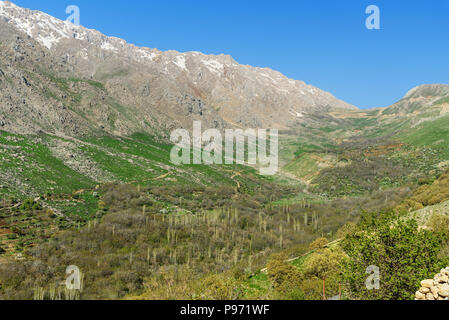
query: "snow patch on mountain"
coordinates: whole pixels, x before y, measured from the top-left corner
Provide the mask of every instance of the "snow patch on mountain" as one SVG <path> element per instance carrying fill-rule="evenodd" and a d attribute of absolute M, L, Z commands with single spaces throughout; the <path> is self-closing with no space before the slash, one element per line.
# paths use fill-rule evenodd
<path fill-rule="evenodd" d="M 173 63 L 183 70 L 188 72 L 188 70 L 186 66 L 186 61 L 184 56 L 182 55 L 175 57 L 175 61 L 173 61 Z"/>
<path fill-rule="evenodd" d="M 222 74 L 224 70 L 224 65 L 218 61 L 216 60 L 203 60 L 202 62 L 208 69 L 210 71 L 213 73 L 218 74 Z"/>

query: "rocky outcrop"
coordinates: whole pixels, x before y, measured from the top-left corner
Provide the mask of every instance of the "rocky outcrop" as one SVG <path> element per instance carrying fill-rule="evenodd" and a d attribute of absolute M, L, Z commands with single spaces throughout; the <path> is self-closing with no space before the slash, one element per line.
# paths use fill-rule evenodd
<path fill-rule="evenodd" d="M 449 266 L 448 268 L 443 269 L 432 279 L 423 280 L 421 283 L 421 288 L 416 292 L 415 296 L 415 300 L 449 300 Z"/>

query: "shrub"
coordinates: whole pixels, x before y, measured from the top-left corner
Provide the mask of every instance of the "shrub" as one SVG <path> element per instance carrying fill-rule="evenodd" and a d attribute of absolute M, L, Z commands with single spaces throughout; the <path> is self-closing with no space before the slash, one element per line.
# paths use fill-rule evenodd
<path fill-rule="evenodd" d="M 225 273 L 226 274 L 215 274 L 211 275 L 200 281 L 198 286 L 196 290 L 197 294 L 200 299 L 211 300 L 234 300 L 238 299 L 242 292 L 243 288 L 241 284 L 229 274 Z"/>
<path fill-rule="evenodd" d="M 419 229 L 416 220 L 396 221 L 388 216 L 374 217 L 364 219 L 354 234 L 348 234 L 342 244 L 344 250 L 350 258 L 344 264 L 344 277 L 347 287 L 347 293 L 350 298 L 368 300 L 372 299 L 395 300 L 413 299 L 414 294 L 420 285 L 420 281 L 433 276 L 446 263 L 439 259 L 438 255 L 442 246 L 442 238 L 428 230 Z M 375 265 L 380 269 L 380 290 L 370 290 L 364 285 L 369 275 L 366 273 L 367 267 Z"/>
<path fill-rule="evenodd" d="M 327 239 L 322 237 L 323 238 L 318 238 L 310 244 L 309 248 L 310 250 L 314 250 L 323 248 L 328 244 L 328 240 Z"/>
<path fill-rule="evenodd" d="M 432 216 L 427 223 L 427 226 L 432 230 L 437 233 L 438 233 L 442 234 L 447 240 L 449 237 L 449 216 L 447 216 L 438 214 Z"/>
<path fill-rule="evenodd" d="M 306 278 L 316 277 L 320 279 L 325 279 L 329 277 L 340 273 L 340 265 L 346 256 L 344 252 L 339 248 L 334 249 L 323 249 L 319 250 L 306 259 L 302 267 L 303 273 Z"/>
<path fill-rule="evenodd" d="M 32 199 L 26 199 L 22 204 L 19 209 L 22 211 L 28 211 L 32 210 L 34 205 L 35 205 L 35 201 Z"/>
<path fill-rule="evenodd" d="M 346 235 L 351 234 L 356 231 L 357 227 L 357 225 L 356 224 L 352 222 L 349 222 L 344 225 L 337 231 L 336 236 L 339 239 L 341 239 L 346 237 Z"/>
<path fill-rule="evenodd" d="M 298 268 L 287 262 L 287 255 L 284 253 L 279 253 L 271 256 L 269 261 L 267 265 L 267 269 L 269 278 L 275 290 L 285 294 L 299 287 L 301 279 L 301 274 Z"/>

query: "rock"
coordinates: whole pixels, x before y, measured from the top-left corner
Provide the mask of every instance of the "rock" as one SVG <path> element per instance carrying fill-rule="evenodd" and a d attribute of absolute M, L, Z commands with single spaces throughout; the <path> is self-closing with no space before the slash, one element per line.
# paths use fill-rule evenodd
<path fill-rule="evenodd" d="M 426 296 L 426 300 L 435 300 L 434 296 L 432 295 L 434 294 L 428 293 Z"/>
<path fill-rule="evenodd" d="M 419 290 L 419 292 L 424 293 L 422 294 L 426 294 L 430 292 L 430 288 L 425 287 L 421 287 Z"/>
<path fill-rule="evenodd" d="M 428 280 L 425 280 L 421 281 L 421 286 L 424 287 L 430 288 L 434 285 L 434 281 L 432 280 L 426 279 Z"/>
<path fill-rule="evenodd" d="M 416 299 L 421 300 L 422 300 L 426 299 L 426 295 L 425 295 L 422 293 L 418 291 L 417 291 L 415 295 Z"/>
<path fill-rule="evenodd" d="M 448 283 L 449 277 L 447 275 L 443 275 L 441 274 L 437 277 L 436 281 L 437 279 L 438 283 Z"/>
<path fill-rule="evenodd" d="M 446 284 L 441 285 L 439 288 L 439 295 L 443 297 L 449 297 L 449 284 L 446 283 Z"/>
<path fill-rule="evenodd" d="M 434 286 L 433 285 L 430 289 L 431 293 L 433 294 L 434 298 L 438 298 L 439 294 L 438 295 L 439 291 L 438 287 Z"/>

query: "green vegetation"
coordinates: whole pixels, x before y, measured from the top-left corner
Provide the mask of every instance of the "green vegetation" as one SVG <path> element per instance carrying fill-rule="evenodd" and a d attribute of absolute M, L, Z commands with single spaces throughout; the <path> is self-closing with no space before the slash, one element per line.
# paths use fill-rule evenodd
<path fill-rule="evenodd" d="M 264 267 L 273 252 L 284 251 L 287 256 L 304 255 L 309 249 L 309 243 L 324 234 L 332 239 L 341 225 L 358 220 L 356 212 L 360 210 L 377 210 L 386 204 L 389 208 L 397 206 L 407 194 L 399 190 L 389 194 L 387 203 L 383 194 L 367 198 L 339 200 L 317 203 L 302 202 L 289 205 L 273 206 L 281 197 L 294 192 L 287 187 L 261 181 L 251 194 L 235 190 L 233 186 L 205 187 L 184 185 L 149 186 L 126 184 L 108 184 L 97 190 L 72 195 L 71 199 L 85 202 L 86 207 L 92 201 L 94 215 L 83 221 L 74 221 L 59 225 L 63 220 L 49 212 L 49 226 L 54 226 L 50 235 L 34 246 L 24 243 L 20 252 L 26 257 L 45 267 L 45 274 L 22 261 L 13 260 L 0 266 L 0 297 L 28 299 L 32 298 L 36 287 L 48 292 L 48 284 L 61 280 L 68 262 L 75 264 L 85 273 L 84 288 L 80 298 L 87 299 L 132 298 L 145 299 L 212 299 L 221 298 L 321 299 L 323 276 L 330 296 L 338 293 L 340 282 L 331 274 L 336 266 L 333 262 L 323 270 L 319 268 L 322 259 L 334 260 L 342 255 L 338 248 L 322 248 L 324 241 L 319 241 L 318 251 L 279 267 L 297 275 L 295 282 L 298 286 L 279 280 L 279 286 L 272 284 L 273 278 L 279 278 L 271 270 L 268 277 L 257 271 Z M 54 196 L 47 199 L 55 208 L 58 201 Z M 73 221 L 78 213 L 74 212 L 69 218 Z M 94 198 L 97 191 L 101 198 Z M 168 289 L 165 283 L 172 283 Z M 7 254 L 14 252 L 12 247 Z"/>
<path fill-rule="evenodd" d="M 409 300 L 414 298 L 414 293 L 419 289 L 421 280 L 430 278 L 449 262 L 448 258 L 440 259 L 439 254 L 442 248 L 443 240 L 439 235 L 427 230 L 419 230 L 418 225 L 415 220 L 401 221 L 394 221 L 388 218 L 376 216 L 365 217 L 356 232 L 347 236 L 343 242 L 342 247 L 350 258 L 346 264 L 344 277 L 348 286 L 348 298 L 359 299 Z M 377 266 L 380 271 L 381 287 L 377 290 L 368 290 L 364 283 L 367 277 L 366 268 L 372 265 Z"/>
<path fill-rule="evenodd" d="M 283 173 L 273 177 L 258 176 L 256 168 L 237 165 L 210 166 L 196 165 L 173 166 L 169 159 L 172 146 L 159 137 L 144 132 L 122 137 L 98 132 L 76 138 L 62 137 L 43 132 L 38 135 L 20 135 L 0 131 L 0 298 L 13 299 L 51 298 L 55 283 L 64 279 L 67 265 L 76 264 L 85 274 L 83 291 L 76 294 L 83 299 L 326 299 L 338 297 L 345 299 L 411 299 L 420 282 L 448 264 L 449 250 L 449 174 L 445 171 L 449 164 L 449 117 L 440 114 L 439 106 L 447 102 L 447 97 L 434 102 L 422 111 L 422 103 L 405 99 L 389 109 L 331 115 L 313 115 L 311 123 L 282 133 L 280 153 Z M 52 83 L 43 93 L 86 119 L 93 117 L 93 112 L 74 108 L 81 99 L 88 98 L 93 91 L 107 91 L 102 82 L 72 78 L 62 78 L 47 74 Z M 137 121 L 127 108 L 111 98 L 104 101 L 110 128 L 115 129 L 123 118 Z M 381 285 L 380 290 L 366 290 L 366 268 L 371 265 L 380 267 Z M 122 76 L 124 70 L 97 79 Z M 398 117 L 403 112 L 415 113 L 411 116 Z M 437 96 L 431 89 L 427 94 Z"/>
<path fill-rule="evenodd" d="M 447 173 L 442 174 L 438 179 L 431 184 L 425 184 L 416 189 L 411 197 L 407 199 L 400 205 L 395 209 L 399 212 L 408 212 L 418 210 L 423 208 L 427 206 L 431 206 L 442 202 L 449 199 L 449 172 L 445 172 Z"/>
<path fill-rule="evenodd" d="M 441 99 L 440 99 L 433 104 L 435 105 L 440 105 L 442 104 L 449 103 L 449 96 Z"/>

